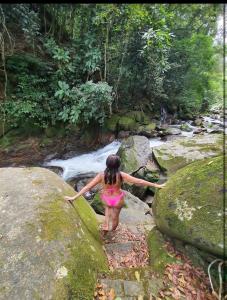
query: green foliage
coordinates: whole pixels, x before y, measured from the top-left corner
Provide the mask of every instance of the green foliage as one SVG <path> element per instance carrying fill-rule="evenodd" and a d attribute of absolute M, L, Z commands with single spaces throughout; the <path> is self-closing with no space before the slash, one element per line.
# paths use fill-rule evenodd
<path fill-rule="evenodd" d="M 6 119 L 19 126 L 24 118 L 43 128 L 54 125 L 59 122 L 82 124 L 92 122 L 103 124 L 111 105 L 113 109 L 149 110 L 156 115 L 164 105 L 170 113 L 178 113 L 178 117 L 185 117 L 207 109 L 210 104 L 221 102 L 222 96 L 222 86 L 221 47 L 213 43 L 216 32 L 216 20 L 223 7 L 219 4 L 153 4 L 149 5 L 143 4 L 24 4 L 10 5 L 5 3 L 2 6 L 9 33 L 15 37 L 15 53 L 6 59 L 6 68 L 8 75 L 7 99 L 0 109 L 6 113 Z"/>
<path fill-rule="evenodd" d="M 65 122 L 68 121 L 73 124 L 85 122 L 88 125 L 91 121 L 96 122 L 102 125 L 106 116 L 106 112 L 108 108 L 112 102 L 112 94 L 111 96 L 112 88 L 108 84 L 104 82 L 100 82 L 96 84 L 91 81 L 89 81 L 84 84 L 80 85 L 79 88 L 72 88 L 71 91 L 67 90 L 68 94 L 65 96 L 71 98 L 67 105 L 64 105 L 63 111 L 59 113 L 59 118 Z"/>

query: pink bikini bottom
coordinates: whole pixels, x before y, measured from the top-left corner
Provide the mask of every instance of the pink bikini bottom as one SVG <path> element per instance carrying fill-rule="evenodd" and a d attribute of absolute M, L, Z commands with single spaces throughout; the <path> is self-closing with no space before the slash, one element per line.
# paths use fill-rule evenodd
<path fill-rule="evenodd" d="M 122 191 L 119 195 L 111 196 L 109 195 L 101 194 L 101 199 L 105 201 L 108 206 L 113 206 L 113 207 L 117 206 L 117 205 L 124 196 L 126 194 Z"/>

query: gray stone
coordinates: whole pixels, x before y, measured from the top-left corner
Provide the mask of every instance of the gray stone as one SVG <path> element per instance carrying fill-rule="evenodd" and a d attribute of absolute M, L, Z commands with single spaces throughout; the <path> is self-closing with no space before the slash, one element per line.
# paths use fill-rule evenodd
<path fill-rule="evenodd" d="M 148 292 L 150 297 L 151 295 L 157 297 L 158 295 L 159 290 L 163 287 L 163 280 L 160 278 L 155 278 L 155 280 L 149 280 L 148 285 Z"/>
<path fill-rule="evenodd" d="M 142 283 L 135 281 L 125 281 L 123 282 L 124 286 L 124 291 L 126 296 L 137 296 L 137 298 L 140 294 L 142 296 L 144 295 L 144 291 Z"/>
<path fill-rule="evenodd" d="M 135 135 L 136 136 L 131 136 L 122 142 L 122 143 L 117 153 L 121 158 L 121 161 L 122 171 L 129 173 L 130 173 L 138 169 L 139 167 L 144 166 L 147 164 L 150 154 L 150 144 L 148 138 L 147 138 L 143 136 L 139 136 Z"/>
<path fill-rule="evenodd" d="M 115 294 L 117 297 L 124 296 L 123 281 L 124 280 L 115 280 L 105 279 L 101 279 L 100 282 L 103 285 L 104 291 L 110 291 L 111 288 L 113 288 L 115 292 Z"/>
<path fill-rule="evenodd" d="M 135 224 L 133 225 L 140 224 L 148 224 L 152 222 L 152 220 L 151 215 L 146 215 L 146 214 L 150 209 L 150 207 L 144 202 L 137 197 L 136 197 L 129 192 L 125 191 L 125 201 L 126 207 L 127 208 L 123 207 L 120 213 L 119 219 L 121 223 L 130 224 Z"/>
<path fill-rule="evenodd" d="M 199 135 L 189 138 L 183 137 L 172 141 L 168 141 L 164 144 L 153 149 L 153 154 L 156 160 L 163 170 L 167 170 L 167 174 L 175 173 L 175 171 L 181 168 L 194 161 L 199 160 L 210 157 L 216 156 L 221 154 L 223 150 L 223 136 L 220 134 L 213 134 L 211 135 L 208 134 L 204 135 Z"/>
<path fill-rule="evenodd" d="M 166 131 L 166 133 L 173 135 L 177 135 L 181 134 L 181 130 L 178 128 L 173 128 L 169 127 Z"/>
<path fill-rule="evenodd" d="M 107 252 L 118 253 L 125 254 L 133 250 L 133 248 L 137 243 L 135 242 L 129 241 L 125 243 L 110 243 L 105 245 Z"/>
<path fill-rule="evenodd" d="M 154 214 L 155 222 L 159 230 L 170 236 L 185 242 L 213 255 L 220 256 L 227 255 L 223 252 L 227 245 L 227 241 L 223 239 L 223 230 L 224 226 L 223 211 L 223 197 L 224 193 L 223 184 L 223 155 L 194 162 L 177 171 L 175 174 L 170 177 L 164 189 L 160 190 L 155 196 L 154 202 L 152 208 Z"/>
<path fill-rule="evenodd" d="M 81 197 L 75 201 L 73 207 L 63 199 L 64 195 L 75 196 L 75 191 L 57 175 L 49 170 L 42 168 L 1 168 L 0 175 L 0 218 L 1 247 L 0 300 L 8 299 L 12 300 L 49 299 L 56 299 L 56 295 L 63 300 L 69 289 L 75 296 L 75 300 L 83 292 L 87 299 L 91 299 L 92 295 L 90 291 L 95 285 L 97 272 L 100 268 L 104 271 L 108 269 L 107 262 L 101 243 L 97 223 L 94 212 L 85 199 Z M 76 270 L 77 274 L 77 287 L 72 283 L 68 275 Z M 84 279 L 88 271 L 92 274 L 85 283 Z"/>

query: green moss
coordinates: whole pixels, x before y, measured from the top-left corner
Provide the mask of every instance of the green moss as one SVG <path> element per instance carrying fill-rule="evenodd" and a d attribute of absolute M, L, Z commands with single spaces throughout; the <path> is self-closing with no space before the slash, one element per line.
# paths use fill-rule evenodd
<path fill-rule="evenodd" d="M 128 147 L 128 144 L 125 144 L 119 148 L 119 150 L 117 154 L 121 157 L 121 168 L 124 172 L 128 172 L 129 173 L 137 169 L 138 168 L 137 163 L 136 155 L 134 150 L 133 149 Z M 129 144 L 134 141 L 132 139 L 131 137 L 128 139 L 129 143 Z M 127 154 L 126 152 L 127 150 Z"/>
<path fill-rule="evenodd" d="M 156 193 L 153 205 L 153 210 L 157 226 L 163 231 L 170 235 L 179 239 L 190 243 L 206 251 L 219 255 L 223 255 L 223 248 L 219 245 L 223 245 L 223 237 L 221 233 L 223 228 L 223 218 L 222 214 L 223 210 L 223 156 L 215 157 L 194 162 L 176 172 L 169 180 L 166 185 L 165 189 L 160 190 Z"/>
<path fill-rule="evenodd" d="M 44 184 L 43 183 L 43 181 L 38 179 L 34 180 L 31 182 L 36 185 Z"/>
<path fill-rule="evenodd" d="M 195 161 L 203 159 L 196 154 L 199 152 L 205 157 L 213 157 L 221 155 L 223 151 L 223 136 L 219 134 L 215 134 L 217 135 L 212 135 L 209 139 L 205 137 L 203 139 L 196 137 L 189 139 L 178 140 L 171 145 L 170 149 L 165 145 L 158 148 L 153 149 L 153 152 L 155 159 L 163 171 L 167 171 L 169 174 L 173 174 L 179 169 Z M 186 153 L 192 152 L 189 157 Z M 171 149 L 172 145 L 174 149 Z M 195 153 L 193 156 L 193 151 Z"/>
<path fill-rule="evenodd" d="M 161 233 L 155 228 L 153 228 L 150 232 L 147 238 L 148 242 L 149 256 L 149 263 L 153 270 L 160 274 L 163 274 L 166 266 L 167 264 L 176 263 L 181 263 L 181 261 L 176 259 L 170 254 L 168 252 L 165 246 L 165 241 Z"/>
<path fill-rule="evenodd" d="M 83 197 L 81 197 L 75 201 L 74 200 L 74 204 L 78 214 L 85 225 L 86 227 L 92 235 L 92 236 L 96 238 L 96 240 L 100 242 L 100 237 L 98 229 L 98 224 L 94 211 L 90 206 L 87 201 L 85 201 Z"/>
<path fill-rule="evenodd" d="M 143 126 L 139 126 L 138 131 L 141 132 L 148 132 L 150 133 L 154 131 L 156 127 L 156 124 L 154 123 L 150 123 L 150 124 Z"/>
<path fill-rule="evenodd" d="M 95 210 L 96 213 L 104 215 L 105 208 L 104 204 L 100 198 L 100 197 L 99 193 L 97 193 L 91 203 L 91 207 Z"/>
<path fill-rule="evenodd" d="M 46 137 L 50 138 L 55 137 L 61 137 L 65 135 L 66 133 L 66 132 L 65 128 L 61 127 L 49 127 L 45 129 L 45 133 Z"/>
<path fill-rule="evenodd" d="M 120 117 L 119 115 L 112 115 L 110 118 L 105 120 L 105 127 L 112 132 L 113 132 L 117 131 L 118 127 L 118 124 Z"/>
<path fill-rule="evenodd" d="M 174 173 L 175 172 L 179 169 L 183 167 L 187 164 L 189 163 L 184 156 L 175 156 L 168 154 L 166 154 L 163 150 L 155 149 L 153 151 L 155 155 L 155 158 L 162 171 L 166 171 L 170 174 Z"/>
<path fill-rule="evenodd" d="M 121 118 L 120 116 L 119 123 L 119 130 L 136 130 L 138 127 L 138 125 L 136 121 L 134 121 L 136 120 L 127 116 L 122 116 Z"/>
<path fill-rule="evenodd" d="M 127 112 L 127 116 L 133 119 L 137 122 L 141 124 L 145 124 L 143 125 L 149 124 L 150 120 L 149 122 L 149 118 L 144 112 L 138 111 L 132 111 L 128 113 Z"/>
<path fill-rule="evenodd" d="M 92 299 L 95 284 L 98 271 L 107 271 L 107 260 L 105 255 L 101 246 L 101 242 L 98 230 L 98 225 L 93 211 L 87 202 L 81 197 L 74 202 L 74 207 L 68 208 L 70 207 L 64 208 L 65 202 L 61 197 L 52 195 L 48 196 L 54 200 L 40 207 L 40 221 L 42 229 L 40 237 L 45 240 L 52 241 L 54 240 L 61 241 L 64 245 L 67 241 L 67 256 L 65 252 L 67 259 L 64 264 L 68 271 L 68 275 L 65 277 L 56 281 L 55 294 L 56 294 L 54 299 L 81 299 L 88 300 Z"/>

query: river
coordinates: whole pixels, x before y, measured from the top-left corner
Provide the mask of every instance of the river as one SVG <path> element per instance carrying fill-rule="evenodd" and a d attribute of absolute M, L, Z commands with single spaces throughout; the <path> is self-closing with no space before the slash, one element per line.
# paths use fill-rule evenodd
<path fill-rule="evenodd" d="M 106 158 L 111 154 L 116 154 L 122 142 L 116 140 L 111 143 L 95 151 L 88 153 L 76 156 L 69 159 L 64 160 L 60 159 L 55 159 L 44 163 L 44 166 L 49 167 L 59 167 L 63 169 L 62 178 L 66 181 L 76 177 L 80 177 L 85 176 L 92 173 L 97 173 L 102 171 L 105 169 L 106 165 L 105 166 Z M 150 147 L 152 148 L 160 145 L 164 143 L 160 138 L 152 138 L 148 141 L 150 141 Z"/>

